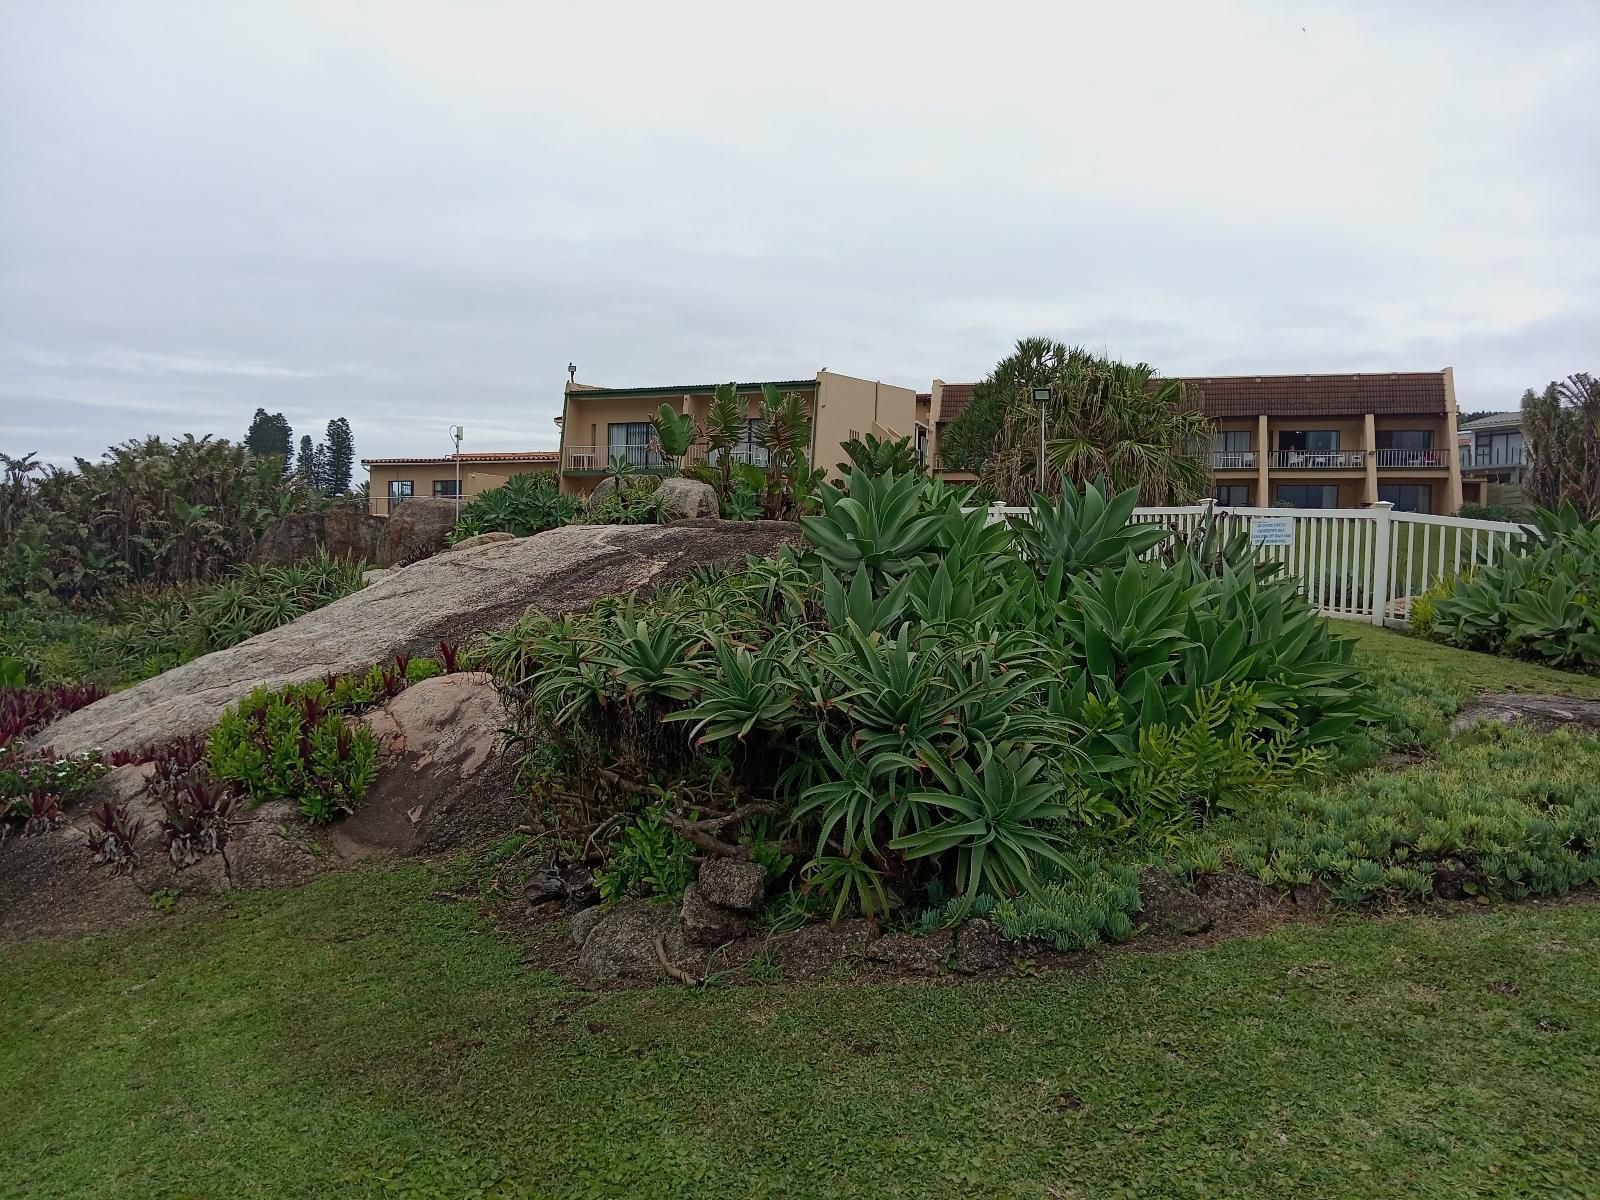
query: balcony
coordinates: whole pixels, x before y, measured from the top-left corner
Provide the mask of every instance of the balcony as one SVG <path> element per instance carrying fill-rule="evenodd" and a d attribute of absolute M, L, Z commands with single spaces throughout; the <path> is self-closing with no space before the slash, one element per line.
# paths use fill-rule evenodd
<path fill-rule="evenodd" d="M 1499 448 L 1483 447 L 1476 449 L 1468 447 L 1460 450 L 1460 462 L 1462 469 L 1505 469 L 1521 467 L 1527 464 L 1528 460 L 1525 447 L 1503 447 Z"/>
<path fill-rule="evenodd" d="M 1258 456 L 1256 450 L 1246 451 L 1213 451 L 1213 466 L 1215 470 L 1256 470 L 1258 465 Z"/>
<path fill-rule="evenodd" d="M 595 445 L 569 445 L 564 448 L 563 470 L 577 472 L 606 472 L 613 457 L 620 457 L 635 471 L 647 472 L 667 470 L 669 463 L 656 444 L 619 446 Z M 766 447 L 747 443 L 734 447 L 729 454 L 732 462 L 764 469 L 769 465 L 770 452 Z M 713 453 L 702 443 L 693 446 L 674 466 L 679 469 L 702 464 L 719 467 L 722 453 Z"/>
<path fill-rule="evenodd" d="M 1448 465 L 1447 451 L 1443 449 L 1380 449 L 1375 451 L 1378 469 L 1400 468 L 1415 469 L 1445 469 Z"/>
<path fill-rule="evenodd" d="M 1268 452 L 1268 466 L 1274 470 L 1336 470 L 1361 471 L 1365 469 L 1366 451 L 1324 451 L 1279 450 Z"/>

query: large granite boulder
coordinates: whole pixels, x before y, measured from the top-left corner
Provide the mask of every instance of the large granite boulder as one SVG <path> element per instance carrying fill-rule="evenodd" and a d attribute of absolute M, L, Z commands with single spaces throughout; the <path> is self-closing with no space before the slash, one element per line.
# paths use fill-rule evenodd
<path fill-rule="evenodd" d="M 409 499 L 397 506 L 386 520 L 377 552 L 377 565 L 384 568 L 411 563 L 428 557 L 444 549 L 446 536 L 454 526 L 457 518 L 457 504 L 455 499 L 423 497 Z"/>
<path fill-rule="evenodd" d="M 378 775 L 358 811 L 331 828 L 331 842 L 342 857 L 353 858 L 455 845 L 487 830 L 507 831 L 517 823 L 517 794 L 513 781 L 514 765 L 502 752 L 501 732 L 511 720 L 489 675 L 475 672 L 439 676 L 417 683 L 362 718 L 375 734 L 379 753 Z"/>
<path fill-rule="evenodd" d="M 227 707 L 258 686 L 277 687 L 335 672 L 363 670 L 398 653 L 428 653 L 441 640 L 462 644 L 480 631 L 506 627 L 531 608 L 551 615 L 581 609 L 602 596 L 639 592 L 684 579 L 696 566 L 742 563 L 747 555 L 769 555 L 785 544 L 799 544 L 799 528 L 788 523 L 700 521 L 648 526 L 576 525 L 428 559 L 396 572 L 347 597 L 237 645 L 197 659 L 75 711 L 34 736 L 32 744 L 71 754 L 97 746 L 111 751 L 207 731 Z"/>
<path fill-rule="evenodd" d="M 462 551 L 501 541 L 513 540 L 517 535 L 504 531 L 490 531 L 461 540 L 448 548 L 452 551 Z"/>
<path fill-rule="evenodd" d="M 325 551 L 330 556 L 358 562 L 372 562 L 378 558 L 380 540 L 385 530 L 385 521 L 362 510 L 351 508 L 332 508 L 321 512 L 301 513 L 279 518 L 268 527 L 257 544 L 254 557 L 259 562 L 283 566 Z"/>
<path fill-rule="evenodd" d="M 663 500 L 663 519 L 671 521 L 719 517 L 720 511 L 716 489 L 701 480 L 681 477 L 664 479 L 656 492 Z"/>

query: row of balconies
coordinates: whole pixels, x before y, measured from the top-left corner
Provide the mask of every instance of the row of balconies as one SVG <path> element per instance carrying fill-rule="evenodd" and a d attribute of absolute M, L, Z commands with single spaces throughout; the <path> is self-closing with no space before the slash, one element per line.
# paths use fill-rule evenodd
<path fill-rule="evenodd" d="M 1275 450 L 1266 452 L 1266 464 L 1270 470 L 1339 470 L 1362 471 L 1366 470 L 1368 455 L 1374 455 L 1378 469 L 1445 469 L 1449 464 L 1449 451 L 1442 449 L 1380 449 L 1371 451 L 1362 450 L 1334 451 Z M 1458 453 L 1461 468 L 1488 468 L 1521 466 L 1524 462 L 1524 451 L 1520 449 L 1500 450 L 1476 450 L 1464 447 Z M 1217 470 L 1258 470 L 1261 452 L 1249 450 L 1213 452 L 1213 468 Z"/>

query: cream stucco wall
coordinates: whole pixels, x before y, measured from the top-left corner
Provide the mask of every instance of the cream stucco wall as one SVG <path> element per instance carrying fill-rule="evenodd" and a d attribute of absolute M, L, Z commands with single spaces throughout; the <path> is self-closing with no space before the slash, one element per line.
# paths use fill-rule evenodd
<path fill-rule="evenodd" d="M 376 464 L 368 468 L 370 492 L 370 512 L 375 515 L 388 515 L 388 494 L 390 481 L 411 480 L 415 497 L 432 497 L 434 480 L 455 482 L 455 464 L 425 463 L 420 462 L 407 464 Z M 553 470 L 554 464 L 482 463 L 463 463 L 461 469 L 461 493 L 464 500 L 469 500 L 482 492 L 504 484 L 511 476 Z"/>

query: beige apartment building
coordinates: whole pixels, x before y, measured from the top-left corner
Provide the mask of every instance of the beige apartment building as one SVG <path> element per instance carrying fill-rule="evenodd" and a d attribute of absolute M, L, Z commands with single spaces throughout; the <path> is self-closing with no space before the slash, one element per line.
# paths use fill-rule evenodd
<path fill-rule="evenodd" d="M 1453 372 L 1447 368 L 1437 372 L 1189 377 L 1182 380 L 1199 394 L 1202 409 L 1216 425 L 1212 453 L 1216 501 L 1222 506 L 1356 508 L 1387 500 L 1403 511 L 1450 515 L 1461 507 L 1463 491 Z M 973 385 L 932 382 L 927 409 L 933 416 L 930 457 L 937 464 L 939 434 L 971 401 Z M 967 473 L 941 471 L 954 482 L 973 478 Z"/>
<path fill-rule="evenodd" d="M 605 474 L 611 459 L 620 457 L 638 472 L 664 469 L 651 422 L 662 404 L 691 417 L 703 431 L 716 385 L 706 384 L 613 388 L 571 382 L 566 385 L 561 426 L 560 470 L 562 491 L 587 495 Z M 869 434 L 891 438 L 914 436 L 917 417 L 916 393 L 911 389 L 823 370 L 813 378 L 771 382 L 780 392 L 799 394 L 806 402 L 813 416 L 813 432 L 806 454 L 813 466 L 832 471 L 845 457 L 842 442 Z M 746 440 L 732 452 L 734 461 L 765 468 L 768 451 L 760 444 L 763 383 L 738 384 L 746 413 Z M 685 461 L 689 465 L 709 461 L 704 440 L 692 448 Z"/>
<path fill-rule="evenodd" d="M 362 458 L 361 463 L 369 472 L 370 513 L 385 517 L 399 504 L 415 496 L 455 498 L 458 479 L 463 503 L 486 490 L 502 485 L 512 476 L 542 471 L 555 472 L 559 459 L 558 453 L 548 451 L 451 454 L 437 457 Z"/>

